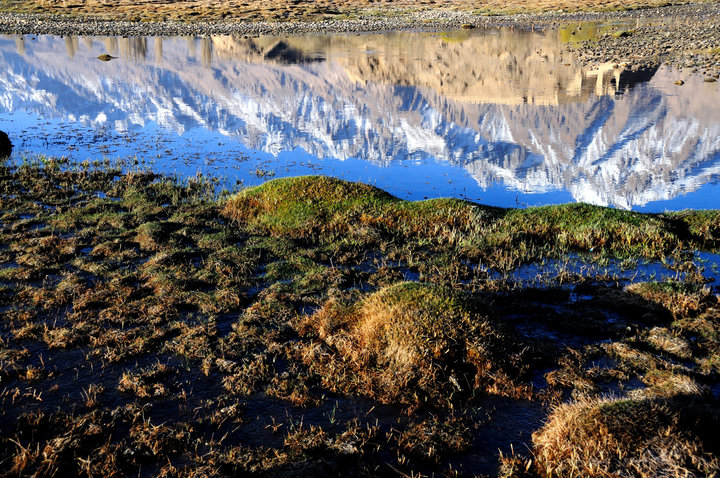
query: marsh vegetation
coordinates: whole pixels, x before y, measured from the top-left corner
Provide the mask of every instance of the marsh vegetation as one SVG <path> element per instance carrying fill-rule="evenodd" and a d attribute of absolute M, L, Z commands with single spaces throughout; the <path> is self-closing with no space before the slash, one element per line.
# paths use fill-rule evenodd
<path fill-rule="evenodd" d="M 718 375 L 720 368 L 720 303 L 707 278 L 713 265 L 700 262 L 695 251 L 720 251 L 720 211 L 694 211 L 649 215 L 579 204 L 523 209 L 492 208 L 458 200 L 403 201 L 371 186 L 318 176 L 277 179 L 233 194 L 218 194 L 215 181 L 199 176 L 183 182 L 146 171 L 124 171 L 109 163 L 68 164 L 64 159 L 44 159 L 0 166 L 0 470 L 8 475 L 294 476 L 298 475 L 577 476 L 683 474 L 707 475 L 717 471 Z M 633 281 L 634 270 L 647 261 L 664 266 L 670 279 Z M 561 265 L 529 279 L 516 276 L 519 269 L 549 262 Z M 596 266 L 619 260 L 625 266 L 600 273 Z"/>

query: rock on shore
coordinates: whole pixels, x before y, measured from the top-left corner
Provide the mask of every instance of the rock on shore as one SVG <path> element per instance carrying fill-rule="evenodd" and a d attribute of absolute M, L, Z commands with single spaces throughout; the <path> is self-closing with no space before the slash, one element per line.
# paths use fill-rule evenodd
<path fill-rule="evenodd" d="M 13 146 L 8 136 L 4 131 L 0 131 L 0 159 L 6 158 L 11 155 Z"/>

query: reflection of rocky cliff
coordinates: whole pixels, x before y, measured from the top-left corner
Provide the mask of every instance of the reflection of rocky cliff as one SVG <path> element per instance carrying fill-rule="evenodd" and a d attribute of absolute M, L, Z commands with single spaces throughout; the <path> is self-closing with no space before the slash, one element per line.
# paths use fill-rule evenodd
<path fill-rule="evenodd" d="M 367 47 L 376 53 L 370 55 L 347 58 L 343 63 L 351 78 L 363 82 L 377 82 L 430 88 L 444 97 L 469 102 L 519 104 L 556 104 L 579 99 L 588 95 L 587 81 L 580 66 L 565 66 L 561 45 L 555 35 L 535 35 L 519 34 L 505 29 L 480 37 L 474 36 L 461 40 L 456 40 L 426 36 L 412 42 L 405 42 L 400 35 L 394 44 L 371 44 Z"/>
<path fill-rule="evenodd" d="M 506 28 L 479 35 L 466 31 L 446 33 L 398 33 L 383 35 L 344 36 L 332 37 L 302 37 L 290 39 L 239 39 L 231 37 L 216 37 L 212 39 L 213 52 L 221 58 L 238 59 L 250 62 L 277 60 L 287 63 L 303 63 L 321 58 L 340 63 L 351 79 L 361 84 L 375 83 L 428 88 L 445 97 L 465 102 L 517 104 L 559 104 L 587 99 L 592 94 L 601 95 L 613 93 L 632 82 L 633 72 L 611 69 L 587 70 L 572 64 L 570 54 L 565 51 L 559 35 L 512 31 Z"/>
<path fill-rule="evenodd" d="M 569 190 L 579 200 L 625 207 L 674 196 L 718 176 L 720 164 L 720 93 L 703 97 L 696 92 L 714 87 L 700 83 L 676 89 L 667 71 L 662 69 L 647 83 L 622 93 L 623 75 L 613 68 L 593 76 L 559 62 L 560 48 L 549 35 L 528 36 L 524 43 L 503 32 L 456 38 L 415 34 L 409 38 L 400 35 L 262 40 L 224 38 L 157 40 L 150 39 L 64 40 L 47 38 L 0 41 L 0 107 L 8 112 L 28 107 L 49 116 L 76 118 L 89 124 L 122 129 L 152 121 L 181 132 L 197 126 L 218 130 L 245 143 L 248 147 L 273 153 L 300 148 L 318 157 L 358 158 L 381 163 L 400 159 L 432 157 L 464 166 L 482 187 L 497 182 L 525 191 Z M 93 59 L 103 51 L 122 57 L 107 64 Z M 426 68 L 432 60 L 434 74 Z M 466 41 L 470 50 L 462 54 Z"/>

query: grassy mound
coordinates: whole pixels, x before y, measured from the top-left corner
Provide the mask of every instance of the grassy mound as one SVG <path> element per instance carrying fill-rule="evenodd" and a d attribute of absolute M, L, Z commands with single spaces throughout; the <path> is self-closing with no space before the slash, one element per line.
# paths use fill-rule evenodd
<path fill-rule="evenodd" d="M 703 245 L 705 249 L 713 249 L 717 250 L 720 246 L 720 210 L 687 210 L 684 211 L 668 213 L 663 216 L 666 220 L 671 221 L 675 224 L 678 229 L 685 231 L 694 238 L 696 243 Z"/>
<path fill-rule="evenodd" d="M 720 463 L 716 455 L 720 442 L 714 432 L 720 424 L 720 416 L 717 412 L 716 404 L 693 397 L 677 396 L 667 399 L 623 400 L 611 399 L 583 401 L 562 405 L 555 409 L 545 426 L 533 435 L 536 470 L 540 476 L 709 476 L 717 472 Z"/>
<path fill-rule="evenodd" d="M 375 244 L 379 241 L 410 238 L 437 244 L 456 244 L 477 256 L 494 258 L 498 253 L 514 256 L 508 262 L 520 261 L 570 251 L 596 252 L 628 257 L 659 258 L 689 248 L 711 250 L 717 248 L 717 221 L 720 216 L 718 211 L 687 211 L 681 214 L 658 215 L 638 213 L 585 204 L 571 204 L 518 209 L 504 209 L 478 205 L 464 201 L 444 198 L 413 202 L 401 200 L 372 186 L 321 176 L 298 177 L 275 179 L 260 186 L 247 189 L 230 198 L 224 205 L 223 215 L 242 225 L 278 235 L 329 242 L 343 238 Z"/>
<path fill-rule="evenodd" d="M 302 176 L 298 177 L 275 179 L 260 186 L 247 189 L 234 196 L 226 204 L 222 214 L 241 223 L 272 232 L 293 237 L 312 238 L 316 237 L 331 238 L 350 233 L 356 236 L 373 237 L 377 235 L 418 235 L 449 239 L 458 232 L 466 233 L 472 230 L 476 220 L 490 214 L 491 208 L 483 208 L 463 201 L 452 199 L 436 199 L 419 202 L 402 201 L 375 187 L 359 183 L 354 183 L 323 176 Z"/>
<path fill-rule="evenodd" d="M 441 287 L 421 283 L 405 282 L 383 288 L 356 304 L 344 306 L 332 301 L 309 319 L 311 329 L 336 351 L 336 361 L 326 364 L 327 370 L 342 378 L 338 383 L 347 383 L 347 375 L 355 375 L 356 390 L 387 402 L 397 400 L 408 403 L 452 401 L 455 396 L 466 396 L 479 391 L 518 396 L 527 392 L 516 380 L 522 373 L 522 364 L 528 351 L 507 332 L 489 319 L 490 307 L 484 301 Z"/>
<path fill-rule="evenodd" d="M 567 250 L 597 251 L 606 250 L 621 255 L 639 255 L 647 257 L 658 257 L 681 246 L 681 239 L 670 230 L 666 221 L 656 216 L 579 203 L 562 205 L 510 210 L 494 227 L 494 235 L 501 238 L 506 234 L 522 237 L 527 241 L 541 245 L 558 247 Z"/>
<path fill-rule="evenodd" d="M 257 187 L 250 188 L 238 194 L 229 201 L 225 208 L 225 214 L 234 219 L 279 232 L 288 233 L 305 233 L 316 230 L 330 231 L 337 228 L 346 229 L 340 219 L 357 219 L 360 214 L 378 214 L 387 204 L 398 201 L 394 197 L 374 187 L 359 183 L 351 183 L 327 177 L 304 176 L 300 177 L 276 179 Z"/>

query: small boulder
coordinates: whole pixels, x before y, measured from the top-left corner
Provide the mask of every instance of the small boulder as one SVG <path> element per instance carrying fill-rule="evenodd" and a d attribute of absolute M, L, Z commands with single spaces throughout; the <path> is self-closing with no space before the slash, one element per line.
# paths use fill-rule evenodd
<path fill-rule="evenodd" d="M 8 136 L 4 131 L 0 131 L 0 160 L 8 157 L 11 155 L 13 146 Z"/>

